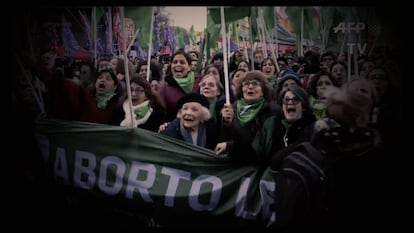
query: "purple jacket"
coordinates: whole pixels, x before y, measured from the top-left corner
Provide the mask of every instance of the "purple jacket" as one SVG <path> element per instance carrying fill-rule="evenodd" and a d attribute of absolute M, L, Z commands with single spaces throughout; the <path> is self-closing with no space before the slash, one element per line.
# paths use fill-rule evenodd
<path fill-rule="evenodd" d="M 172 76 L 167 76 L 161 83 L 158 89 L 160 95 L 162 100 L 165 104 L 167 111 L 167 121 L 171 121 L 176 118 L 176 117 L 178 110 L 176 106 L 177 101 L 183 96 L 186 94 L 178 84 Z M 199 83 L 201 79 L 201 75 L 195 73 L 195 77 L 192 92 L 197 93 L 199 93 L 200 88 L 199 87 Z"/>

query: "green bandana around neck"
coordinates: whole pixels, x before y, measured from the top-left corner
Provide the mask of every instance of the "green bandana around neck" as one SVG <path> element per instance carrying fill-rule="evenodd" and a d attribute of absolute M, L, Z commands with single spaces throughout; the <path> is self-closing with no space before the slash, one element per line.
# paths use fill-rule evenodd
<path fill-rule="evenodd" d="M 110 92 L 102 93 L 96 93 L 96 97 L 97 101 L 98 101 L 97 106 L 99 109 L 106 109 L 108 101 L 114 96 L 116 95 L 114 91 L 108 91 Z"/>
<path fill-rule="evenodd" d="M 141 119 L 146 115 L 149 109 L 149 105 L 148 103 L 144 105 L 139 107 L 134 110 L 136 120 Z"/>
<path fill-rule="evenodd" d="M 237 116 L 242 126 L 246 125 L 248 123 L 255 118 L 261 109 L 265 101 L 264 97 L 260 97 L 260 98 L 253 100 L 246 100 L 242 98 L 236 101 L 237 107 Z"/>
<path fill-rule="evenodd" d="M 310 106 L 315 115 L 318 120 L 323 119 L 326 117 L 327 117 L 327 100 L 325 99 L 316 99 L 312 96 L 310 96 L 309 99 Z"/>
<path fill-rule="evenodd" d="M 273 75 L 271 76 L 267 79 L 269 83 L 271 88 L 274 89 L 275 89 L 276 85 L 276 77 L 277 76 Z"/>
<path fill-rule="evenodd" d="M 187 74 L 187 76 L 182 78 L 177 78 L 174 76 L 173 76 L 176 81 L 178 84 L 184 91 L 187 94 L 192 92 L 194 82 L 195 78 L 194 72 L 193 71 L 189 71 Z"/>
<path fill-rule="evenodd" d="M 211 119 L 215 122 L 217 121 L 215 113 L 216 102 L 216 98 L 215 100 L 209 100 L 209 111 L 211 115 Z"/>

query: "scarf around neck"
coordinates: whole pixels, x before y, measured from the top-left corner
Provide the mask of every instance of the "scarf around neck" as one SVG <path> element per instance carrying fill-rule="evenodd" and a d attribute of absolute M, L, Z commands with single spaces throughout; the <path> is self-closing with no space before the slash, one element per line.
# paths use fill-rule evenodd
<path fill-rule="evenodd" d="M 271 88 L 274 89 L 275 89 L 276 85 L 277 87 L 276 82 L 276 77 L 277 76 L 273 75 L 271 76 L 267 79 L 269 83 Z"/>
<path fill-rule="evenodd" d="M 101 109 L 105 110 L 107 106 L 108 101 L 114 96 L 116 95 L 114 91 L 108 91 L 110 92 L 102 93 L 96 93 L 97 105 L 98 108 Z"/>
<path fill-rule="evenodd" d="M 184 141 L 190 143 L 194 145 L 197 145 L 202 147 L 206 147 L 206 140 L 207 138 L 205 125 L 202 123 L 200 123 L 198 127 L 197 142 L 193 142 L 193 141 L 190 130 L 185 128 L 180 120 L 180 130 L 181 134 L 183 137 Z"/>
<path fill-rule="evenodd" d="M 177 83 L 183 90 L 186 94 L 191 93 L 193 88 L 195 78 L 194 73 L 193 71 L 189 71 L 185 77 L 181 78 L 176 78 L 174 75 L 173 77 Z"/>
<path fill-rule="evenodd" d="M 261 109 L 265 101 L 264 97 L 260 97 L 260 98 L 253 100 L 246 100 L 242 98 L 236 101 L 237 107 L 237 116 L 242 126 L 246 125 L 248 123 L 255 118 Z"/>
<path fill-rule="evenodd" d="M 310 96 L 309 99 L 310 106 L 315 115 L 318 120 L 325 119 L 323 118 L 327 117 L 327 100 L 325 99 L 316 99 L 312 96 Z"/>
<path fill-rule="evenodd" d="M 211 119 L 215 122 L 217 122 L 215 110 L 216 104 L 216 99 L 212 100 L 209 100 L 209 110 L 211 115 Z"/>
<path fill-rule="evenodd" d="M 149 109 L 149 100 L 147 100 L 145 101 L 139 105 L 134 110 L 135 115 L 135 119 L 138 119 L 136 120 L 143 118 L 147 113 Z"/>
<path fill-rule="evenodd" d="M 123 104 L 123 109 L 125 113 L 125 119 L 119 124 L 122 126 L 129 126 L 138 127 L 138 125 L 144 124 L 152 114 L 153 110 L 149 105 L 149 100 L 147 100 L 140 104 L 135 106 L 132 106 L 132 110 L 134 113 L 134 117 L 131 121 L 131 117 L 129 103 L 127 99 Z"/>

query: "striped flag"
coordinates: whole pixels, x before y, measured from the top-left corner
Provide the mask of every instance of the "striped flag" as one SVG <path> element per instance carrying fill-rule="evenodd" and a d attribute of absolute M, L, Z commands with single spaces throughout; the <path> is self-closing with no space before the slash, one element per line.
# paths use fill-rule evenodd
<path fill-rule="evenodd" d="M 158 18 L 159 18 L 159 14 L 157 11 L 154 16 L 153 28 L 154 32 L 153 31 L 155 38 L 155 42 L 153 46 L 154 50 L 154 53 L 159 53 L 160 49 L 160 43 L 161 45 L 160 38 L 160 28 Z"/>
<path fill-rule="evenodd" d="M 135 40 L 134 43 L 134 47 L 138 57 L 142 58 L 146 58 L 147 57 L 147 53 L 142 49 L 138 41 L 139 40 Z"/>
<path fill-rule="evenodd" d="M 162 54 L 166 54 L 167 53 L 171 55 L 172 49 L 172 40 L 171 42 L 172 36 L 170 30 L 170 28 L 168 24 L 168 20 L 167 19 L 164 23 L 163 29 L 164 33 L 164 44 L 165 48 Z"/>
<path fill-rule="evenodd" d="M 175 30 L 171 30 L 171 35 L 170 33 L 171 37 L 171 47 L 173 54 L 176 50 L 177 44 L 176 38 L 176 34 Z"/>
<path fill-rule="evenodd" d="M 115 13 L 115 15 L 113 25 L 113 32 L 117 41 L 118 45 L 118 51 L 123 52 L 123 48 L 126 47 L 125 44 L 125 42 L 122 34 L 122 24 L 120 15 L 119 8 L 116 8 Z"/>
<path fill-rule="evenodd" d="M 84 13 L 79 10 L 78 12 L 79 14 L 84 27 L 84 31 L 86 38 L 86 46 L 91 55 L 92 53 L 93 55 L 93 45 L 91 36 L 91 32 L 90 23 L 87 17 Z"/>
<path fill-rule="evenodd" d="M 72 56 L 72 55 L 75 51 L 79 50 L 80 47 L 68 25 L 67 21 L 63 14 L 62 15 L 62 25 L 61 23 L 62 31 L 62 37 L 64 48 L 64 52 L 65 56 L 73 57 Z"/>

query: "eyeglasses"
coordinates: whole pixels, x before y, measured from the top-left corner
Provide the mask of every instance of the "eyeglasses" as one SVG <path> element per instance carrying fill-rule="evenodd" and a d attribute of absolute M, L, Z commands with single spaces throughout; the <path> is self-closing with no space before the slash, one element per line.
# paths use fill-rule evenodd
<path fill-rule="evenodd" d="M 282 104 L 288 105 L 289 101 L 293 101 L 291 102 L 295 105 L 300 102 L 301 102 L 299 98 L 295 96 L 296 97 L 290 98 L 288 97 L 284 97 L 282 102 L 284 103 Z"/>
<path fill-rule="evenodd" d="M 198 85 L 201 87 L 206 87 L 207 86 L 213 88 L 216 86 L 216 83 L 212 82 L 203 82 Z"/>
<path fill-rule="evenodd" d="M 135 89 L 131 88 L 131 93 L 134 92 L 140 93 L 144 92 L 144 89 L 138 88 Z"/>
<path fill-rule="evenodd" d="M 261 83 L 259 81 L 255 80 L 250 80 L 252 81 L 246 81 L 242 82 L 242 86 L 247 86 L 247 87 L 251 85 L 254 87 L 256 87 L 260 85 Z"/>

